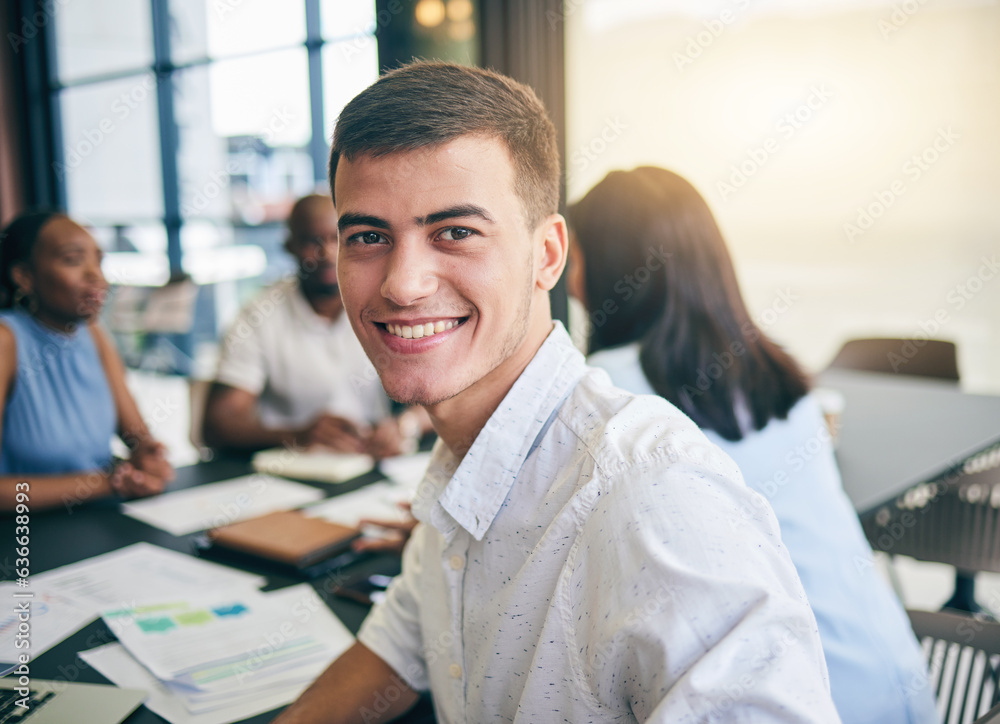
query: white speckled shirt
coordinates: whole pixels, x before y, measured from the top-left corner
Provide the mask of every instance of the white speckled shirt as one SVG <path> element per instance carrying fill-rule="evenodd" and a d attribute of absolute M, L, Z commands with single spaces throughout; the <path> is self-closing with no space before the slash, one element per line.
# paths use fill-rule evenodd
<path fill-rule="evenodd" d="M 816 624 L 771 512 L 744 484 L 736 465 L 706 438 L 690 420 L 661 398 L 631 395 L 611 386 L 605 373 L 589 368 L 558 324 L 460 462 L 440 441 L 413 506 L 419 524 L 404 554 L 403 571 L 363 625 L 358 638 L 417 689 L 432 691 L 439 723 L 524 722 L 837 722 Z"/>

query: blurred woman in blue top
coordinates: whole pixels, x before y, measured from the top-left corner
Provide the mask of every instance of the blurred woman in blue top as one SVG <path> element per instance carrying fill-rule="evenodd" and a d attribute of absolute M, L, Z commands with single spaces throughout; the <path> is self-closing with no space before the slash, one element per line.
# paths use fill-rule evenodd
<path fill-rule="evenodd" d="M 809 392 L 806 376 L 794 360 L 758 328 L 747 312 L 723 237 L 704 199 L 686 180 L 661 168 L 645 167 L 626 172 L 612 172 L 569 211 L 572 234 L 570 289 L 591 311 L 590 364 L 606 369 L 616 385 L 637 394 L 660 394 L 690 416 L 740 467 L 748 485 L 766 498 L 775 512 L 785 544 L 801 578 L 818 623 L 830 675 L 833 698 L 845 724 L 938 722 L 921 654 L 903 608 L 871 564 L 871 553 L 852 505 L 843 490 L 824 418 Z"/>
<path fill-rule="evenodd" d="M 109 338 L 95 323 L 109 289 L 101 270 L 101 252 L 91 234 L 63 214 L 44 211 L 24 214 L 13 221 L 0 235 L 0 410 L 0 510 L 10 510 L 27 497 L 31 511 L 63 505 L 69 509 L 85 501 L 117 494 L 130 497 L 159 493 L 174 475 L 162 445 L 151 436 L 126 386 L 124 368 Z M 114 462 L 110 442 L 116 431 L 131 450 L 129 462 Z"/>

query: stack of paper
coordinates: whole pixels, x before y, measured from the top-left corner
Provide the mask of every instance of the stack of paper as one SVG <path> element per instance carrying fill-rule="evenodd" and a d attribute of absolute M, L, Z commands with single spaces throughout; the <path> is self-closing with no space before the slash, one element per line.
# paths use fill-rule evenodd
<path fill-rule="evenodd" d="M 146 543 L 139 543 L 125 548 L 32 576 L 31 580 L 32 618 L 31 654 L 36 657 L 95 619 L 104 609 L 134 604 L 139 601 L 173 595 L 179 590 L 196 591 L 257 589 L 265 583 L 265 578 Z M 0 617 L 0 663 L 15 661 L 18 650 L 13 646 L 18 621 L 12 612 Z M 6 601 L 15 589 L 14 583 L 0 583 L 0 593 Z"/>
<path fill-rule="evenodd" d="M 106 611 L 102 617 L 131 656 L 114 655 L 103 649 L 80 655 L 115 683 L 135 686 L 145 673 L 145 686 L 153 695 L 147 706 L 172 722 L 193 721 L 221 721 L 231 716 L 248 717 L 291 702 L 337 656 L 350 646 L 354 638 L 308 585 L 304 584 L 268 594 L 245 591 L 236 596 L 217 596 L 201 599 L 173 600 Z"/>
<path fill-rule="evenodd" d="M 300 451 L 284 448 L 276 448 L 260 451 L 253 456 L 252 465 L 258 472 L 298 479 L 329 483 L 341 483 L 364 474 L 373 469 L 375 462 L 370 455 L 336 453 L 320 447 L 315 447 L 304 451 Z"/>

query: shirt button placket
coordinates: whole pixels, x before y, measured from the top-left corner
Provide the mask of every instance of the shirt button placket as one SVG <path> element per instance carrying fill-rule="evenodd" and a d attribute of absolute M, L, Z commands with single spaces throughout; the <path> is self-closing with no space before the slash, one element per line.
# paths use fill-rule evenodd
<path fill-rule="evenodd" d="M 453 600 L 455 607 L 455 617 L 452 622 L 454 637 L 454 642 L 452 649 L 451 662 L 448 666 L 447 673 L 453 681 L 456 699 L 462 702 L 463 708 L 467 703 L 465 699 L 466 692 L 463 676 L 463 655 L 462 634 L 464 630 L 464 607 L 465 603 L 464 588 L 464 582 L 466 559 L 465 552 L 462 548 L 461 542 L 457 541 L 451 547 L 450 556 L 446 550 L 443 562 L 447 577 L 451 584 Z"/>

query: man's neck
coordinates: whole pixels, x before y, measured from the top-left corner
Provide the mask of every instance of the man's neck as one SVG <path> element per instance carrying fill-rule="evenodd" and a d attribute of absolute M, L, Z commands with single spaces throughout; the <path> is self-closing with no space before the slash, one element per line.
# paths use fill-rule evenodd
<path fill-rule="evenodd" d="M 552 330 L 552 319 L 546 314 L 546 319 L 540 320 L 530 328 L 518 350 L 487 375 L 457 395 L 438 404 L 426 407 L 435 431 L 458 459 L 462 459 L 496 409 L 532 360 Z"/>

